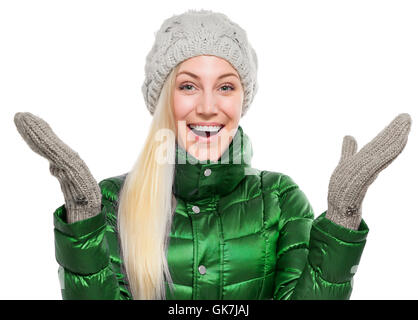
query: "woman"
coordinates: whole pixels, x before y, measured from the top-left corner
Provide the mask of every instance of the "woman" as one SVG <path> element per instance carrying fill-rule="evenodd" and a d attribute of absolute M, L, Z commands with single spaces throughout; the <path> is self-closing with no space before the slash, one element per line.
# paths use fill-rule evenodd
<path fill-rule="evenodd" d="M 368 228 L 362 217 L 361 204 L 368 187 L 376 178 L 379 172 L 397 157 L 406 144 L 411 122 L 409 115 L 401 114 L 373 140 L 358 152 L 354 138 L 348 136 L 344 138 L 340 161 L 330 179 L 327 210 L 316 219 L 305 195 L 290 177 L 277 172 L 263 171 L 251 167 L 252 146 L 238 121 L 248 109 L 257 91 L 257 55 L 248 42 L 245 31 L 222 14 L 205 10 L 189 11 L 165 20 L 157 34 L 155 43 L 147 57 L 145 81 L 142 88 L 146 104 L 153 117 L 151 128 L 142 151 L 132 170 L 123 175 L 106 179 L 97 184 L 86 165 L 77 154 L 57 137 L 45 121 L 29 113 L 16 113 L 15 122 L 21 135 L 33 150 L 49 160 L 51 173 L 59 179 L 66 202 L 54 212 L 56 257 L 60 267 L 62 295 L 64 299 L 349 299 L 352 289 L 352 281 L 366 241 Z"/>

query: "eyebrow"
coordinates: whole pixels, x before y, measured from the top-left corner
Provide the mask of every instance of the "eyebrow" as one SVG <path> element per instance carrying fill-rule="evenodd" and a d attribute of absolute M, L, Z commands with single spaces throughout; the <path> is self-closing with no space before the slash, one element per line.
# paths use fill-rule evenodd
<path fill-rule="evenodd" d="M 186 74 L 196 79 L 199 79 L 200 81 L 200 77 L 199 76 L 188 71 L 181 71 L 183 72 L 179 72 L 176 77 L 177 77 L 182 74 Z M 236 76 L 234 77 L 238 78 L 236 74 L 232 73 L 226 73 L 228 74 L 224 74 L 218 77 L 218 79 L 219 79 L 230 76 Z"/>

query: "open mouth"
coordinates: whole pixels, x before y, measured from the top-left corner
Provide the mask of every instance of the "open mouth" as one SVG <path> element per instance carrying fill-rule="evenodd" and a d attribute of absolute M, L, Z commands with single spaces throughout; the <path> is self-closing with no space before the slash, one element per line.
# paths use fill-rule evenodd
<path fill-rule="evenodd" d="M 213 125 L 207 126 L 188 124 L 189 129 L 195 134 L 202 137 L 208 138 L 212 136 L 216 135 L 221 131 L 224 126 L 225 125 Z"/>

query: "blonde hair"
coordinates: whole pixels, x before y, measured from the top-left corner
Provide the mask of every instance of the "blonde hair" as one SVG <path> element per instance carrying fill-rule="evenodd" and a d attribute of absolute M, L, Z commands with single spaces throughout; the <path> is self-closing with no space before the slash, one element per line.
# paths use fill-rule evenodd
<path fill-rule="evenodd" d="M 160 142 L 156 141 L 156 137 L 162 128 L 176 134 L 175 122 L 172 105 L 172 92 L 175 82 L 175 77 L 179 68 L 180 63 L 170 73 L 165 82 L 158 101 L 149 132 L 142 150 L 132 169 L 128 174 L 119 195 L 118 220 L 118 231 L 120 239 L 121 255 L 133 300 L 156 300 L 165 299 L 165 279 L 171 286 L 172 282 L 167 260 L 167 253 L 173 212 L 176 205 L 175 197 L 172 192 L 175 164 L 175 144 L 171 143 L 167 149 L 167 161 L 161 165 L 157 160 Z"/>

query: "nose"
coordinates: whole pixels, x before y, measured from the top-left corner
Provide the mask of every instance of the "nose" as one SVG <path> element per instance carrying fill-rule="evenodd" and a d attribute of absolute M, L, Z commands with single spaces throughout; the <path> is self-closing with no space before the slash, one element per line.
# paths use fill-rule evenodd
<path fill-rule="evenodd" d="M 200 115 L 210 117 L 210 116 L 218 114 L 218 108 L 216 99 L 211 92 L 208 92 L 204 94 L 196 107 L 196 113 Z"/>

